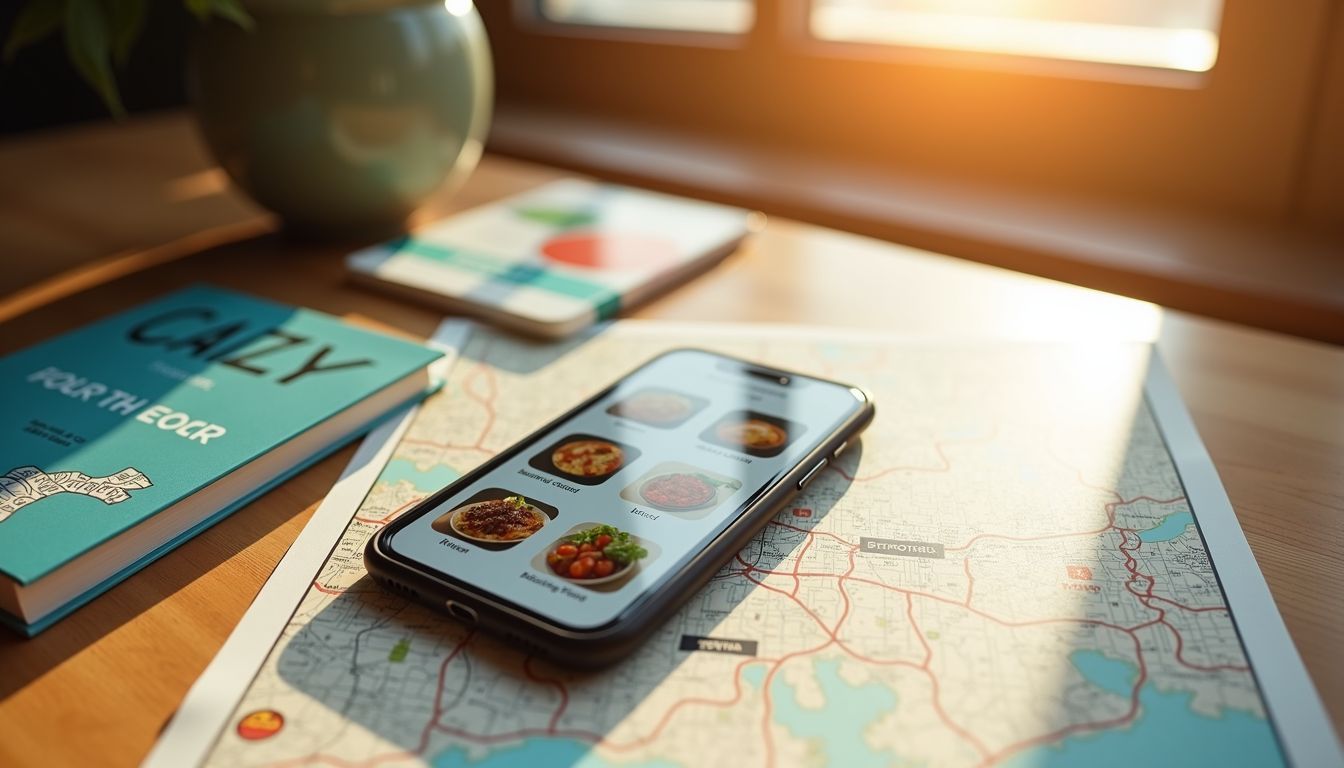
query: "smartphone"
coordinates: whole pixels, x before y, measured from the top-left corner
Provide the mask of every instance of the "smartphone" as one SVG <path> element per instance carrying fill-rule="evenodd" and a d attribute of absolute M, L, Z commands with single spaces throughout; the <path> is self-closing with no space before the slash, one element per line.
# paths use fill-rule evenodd
<path fill-rule="evenodd" d="M 381 585 L 499 636 L 519 649 L 582 667 L 603 667 L 628 655 L 754 536 L 777 510 L 811 482 L 870 422 L 875 411 L 871 398 L 859 388 L 696 349 L 677 349 L 660 355 L 409 510 L 373 536 L 365 551 L 366 568 Z"/>

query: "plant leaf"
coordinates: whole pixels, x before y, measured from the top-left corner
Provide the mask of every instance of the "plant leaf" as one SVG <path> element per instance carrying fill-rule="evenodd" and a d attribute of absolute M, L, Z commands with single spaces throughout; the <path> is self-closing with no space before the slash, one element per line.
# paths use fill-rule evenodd
<path fill-rule="evenodd" d="M 566 210 L 546 208 L 524 208 L 514 210 L 518 216 L 548 226 L 559 228 L 574 228 L 591 225 L 597 220 L 597 216 L 594 212 L 586 210 Z"/>
<path fill-rule="evenodd" d="M 65 0 L 32 0 L 20 13 L 16 19 L 5 44 L 3 55 L 6 61 L 11 60 L 18 51 L 46 37 L 58 28 L 65 12 Z"/>
<path fill-rule="evenodd" d="M 206 0 L 209 10 L 215 15 L 233 22 L 243 29 L 250 30 L 255 26 L 252 18 L 238 0 Z"/>
<path fill-rule="evenodd" d="M 217 16 L 231 21 L 244 29 L 251 30 L 254 26 L 254 21 L 238 0 L 185 0 L 185 6 L 201 23 L 209 20 L 211 16 Z"/>
<path fill-rule="evenodd" d="M 108 19 L 103 7 L 95 0 L 67 0 L 65 11 L 65 42 L 70 59 L 86 82 L 97 92 L 114 116 L 124 117 L 125 113 L 111 68 L 111 40 Z"/>
<path fill-rule="evenodd" d="M 132 47 L 143 29 L 146 6 L 146 0 L 105 0 L 111 34 L 112 55 L 118 66 L 124 66 Z"/>
<path fill-rule="evenodd" d="M 185 0 L 185 8 L 199 21 L 204 22 L 209 18 L 211 11 L 210 0 Z"/>

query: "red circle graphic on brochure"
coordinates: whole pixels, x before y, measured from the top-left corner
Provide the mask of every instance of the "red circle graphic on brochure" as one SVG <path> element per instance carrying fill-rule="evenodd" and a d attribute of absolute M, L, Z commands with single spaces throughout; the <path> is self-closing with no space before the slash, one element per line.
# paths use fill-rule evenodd
<path fill-rule="evenodd" d="M 581 233 L 577 232 L 557 236 L 545 242 L 541 248 L 542 255 L 550 261 L 570 266 L 594 269 L 631 269 L 651 267 L 675 262 L 678 257 L 676 244 L 668 239 L 648 235 L 609 233 Z"/>

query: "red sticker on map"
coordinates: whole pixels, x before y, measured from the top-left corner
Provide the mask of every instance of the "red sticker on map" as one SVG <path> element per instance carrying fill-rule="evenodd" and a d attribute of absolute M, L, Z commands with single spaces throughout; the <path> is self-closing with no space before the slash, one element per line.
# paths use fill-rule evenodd
<path fill-rule="evenodd" d="M 254 711 L 246 715 L 239 721 L 236 730 L 240 737 L 247 740 L 262 740 L 273 736 L 281 730 L 284 724 L 284 718 L 280 713 L 274 710 L 267 709 Z"/>

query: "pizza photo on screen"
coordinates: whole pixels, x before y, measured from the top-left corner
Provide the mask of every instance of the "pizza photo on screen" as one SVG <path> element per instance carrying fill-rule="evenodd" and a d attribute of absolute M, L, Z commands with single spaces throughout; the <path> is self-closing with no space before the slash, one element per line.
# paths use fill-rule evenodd
<path fill-rule="evenodd" d="M 552 444 L 529 460 L 529 465 L 543 472 L 584 485 L 599 485 L 641 455 L 637 448 L 599 436 L 588 434 L 571 434 Z"/>
<path fill-rule="evenodd" d="M 753 456 L 766 458 L 778 455 L 804 431 L 802 425 L 777 417 L 749 410 L 744 410 L 729 414 L 718 420 L 699 436 L 702 440 Z"/>

